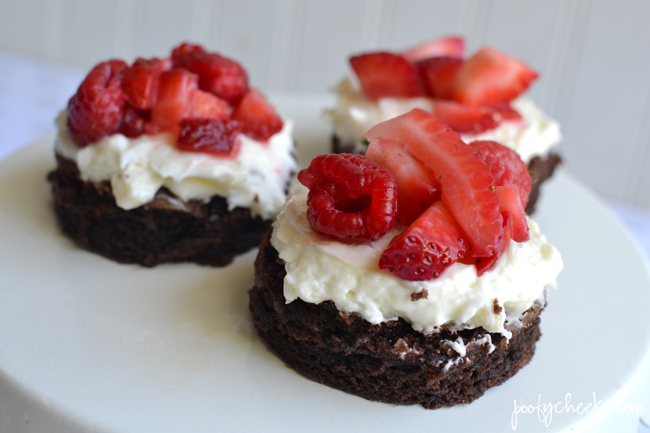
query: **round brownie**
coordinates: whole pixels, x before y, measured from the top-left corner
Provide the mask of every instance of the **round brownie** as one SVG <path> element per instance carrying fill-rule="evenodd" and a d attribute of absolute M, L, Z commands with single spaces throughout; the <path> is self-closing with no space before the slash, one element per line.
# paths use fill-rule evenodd
<path fill-rule="evenodd" d="M 374 325 L 357 315 L 341 313 L 330 300 L 316 305 L 299 299 L 287 304 L 283 292 L 285 265 L 270 242 L 271 230 L 263 239 L 255 264 L 255 285 L 250 292 L 250 310 L 259 335 L 273 352 L 289 366 L 310 379 L 367 399 L 400 405 L 420 404 L 426 408 L 431 409 L 471 402 L 483 395 L 487 389 L 501 384 L 529 362 L 534 353 L 536 341 L 540 338 L 539 317 L 545 303 L 540 299 L 527 311 L 506 321 L 506 329 L 513 333 L 509 340 L 500 334 L 487 332 L 484 328 L 462 329 L 443 326 L 433 333 L 425 334 L 414 330 L 409 323 L 401 319 Z"/>
<path fill-rule="evenodd" d="M 123 210 L 117 206 L 108 181 L 96 182 L 82 180 L 76 162 L 57 156 L 57 168 L 49 174 L 48 179 L 51 184 L 54 200 L 54 209 L 63 232 L 84 248 L 121 263 L 135 263 L 151 267 L 164 262 L 194 262 L 205 265 L 226 266 L 238 255 L 258 246 L 263 235 L 270 228 L 272 221 L 253 215 L 249 209 L 238 207 L 228 211 L 227 199 L 216 196 L 207 201 L 201 200 L 182 201 L 164 188 L 158 191 L 153 201 L 133 210 Z"/>
<path fill-rule="evenodd" d="M 561 162 L 560 156 L 554 153 L 550 153 L 545 157 L 535 157 L 529 162 L 528 167 L 532 182 L 531 185 L 531 190 L 528 203 L 524 211 L 529 215 L 534 213 L 536 204 L 538 200 L 542 183 L 551 177 L 555 169 Z M 343 140 L 335 134 L 332 137 L 332 149 L 333 153 L 359 153 L 355 142 L 350 140 Z"/>

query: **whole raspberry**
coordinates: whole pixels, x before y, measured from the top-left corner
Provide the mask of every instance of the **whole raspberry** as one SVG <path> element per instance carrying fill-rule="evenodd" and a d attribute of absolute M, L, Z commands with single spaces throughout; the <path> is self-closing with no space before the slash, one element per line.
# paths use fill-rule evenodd
<path fill-rule="evenodd" d="M 241 131 L 241 125 L 238 121 L 227 119 L 190 118 L 182 120 L 179 124 L 181 128 L 180 136 L 177 141 L 177 147 L 182 150 L 196 152 L 202 152 L 222 156 L 227 155 L 231 153 L 236 143 L 237 136 Z"/>
<path fill-rule="evenodd" d="M 297 180 L 310 189 L 307 202 L 308 209 L 307 214 L 310 225 L 317 231 L 346 243 L 360 243 L 381 238 L 392 228 L 397 216 L 397 204 L 398 198 L 397 185 L 392 174 L 382 166 L 361 155 L 339 154 L 329 154 L 316 157 L 308 168 L 299 172 Z"/>
<path fill-rule="evenodd" d="M 474 141 L 469 144 L 488 167 L 494 179 L 495 186 L 500 186 L 515 185 L 520 195 L 521 201 L 524 208 L 528 202 L 529 196 L 531 189 L 531 179 L 527 165 L 523 162 L 518 154 L 509 148 L 493 141 Z"/>
<path fill-rule="evenodd" d="M 82 147 L 98 141 L 104 137 L 118 132 L 124 111 L 125 97 L 121 85 L 123 74 L 127 67 L 126 63 L 120 60 L 111 60 L 96 65 L 89 73 L 81 84 L 77 92 L 70 100 L 68 104 L 68 130 L 75 142 Z"/>

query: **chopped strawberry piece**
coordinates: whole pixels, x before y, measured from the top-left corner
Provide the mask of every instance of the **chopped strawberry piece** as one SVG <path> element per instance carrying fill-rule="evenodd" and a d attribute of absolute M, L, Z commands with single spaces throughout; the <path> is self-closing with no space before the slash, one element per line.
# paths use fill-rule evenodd
<path fill-rule="evenodd" d="M 112 60 L 96 65 L 89 73 L 79 87 L 76 94 L 68 102 L 68 117 L 67 124 L 70 135 L 77 144 L 82 147 L 98 141 L 103 137 L 117 133 L 120 127 L 125 105 L 125 97 L 121 85 L 124 71 L 127 67 L 126 63 L 120 60 Z"/>
<path fill-rule="evenodd" d="M 417 62 L 416 64 L 427 94 L 429 97 L 448 99 L 451 93 L 453 82 L 458 71 L 464 62 L 462 58 L 448 57 L 433 57 Z"/>
<path fill-rule="evenodd" d="M 513 227 L 512 228 L 512 239 L 517 242 L 525 242 L 530 239 L 530 235 L 525 212 L 516 185 L 507 185 L 505 186 L 496 186 L 496 192 L 499 197 L 501 205 L 500 208 L 502 214 L 507 212 L 512 218 Z"/>
<path fill-rule="evenodd" d="M 368 154 L 373 155 L 372 147 L 395 147 L 394 151 L 382 153 L 401 154 L 418 161 L 432 170 L 440 184 L 442 193 L 441 198 L 446 206 L 466 235 L 474 257 L 486 257 L 494 254 L 503 234 L 502 217 L 499 211 L 499 200 L 494 191 L 494 182 L 489 170 L 471 147 L 464 143 L 458 134 L 447 127 L 445 123 L 420 109 L 414 109 L 409 113 L 379 124 L 372 128 L 366 135 L 369 141 Z"/>
<path fill-rule="evenodd" d="M 245 70 L 236 62 L 215 53 L 208 53 L 201 47 L 197 45 L 183 44 L 172 51 L 172 60 L 174 67 L 186 69 L 199 75 L 199 86 L 202 90 L 210 92 L 232 105 L 236 105 L 248 91 L 248 79 Z"/>
<path fill-rule="evenodd" d="M 503 235 L 500 240 L 495 253 L 491 256 L 487 257 L 476 258 L 474 263 L 479 277 L 489 270 L 493 269 L 497 261 L 503 254 L 509 245 L 512 236 L 513 226 L 513 217 L 507 212 L 503 214 Z"/>
<path fill-rule="evenodd" d="M 478 134 L 496 128 L 499 124 L 495 118 L 495 110 L 489 107 L 474 107 L 461 104 L 453 101 L 441 100 L 433 100 L 434 115 L 447 123 L 450 128 L 459 133 L 465 133 Z"/>
<path fill-rule="evenodd" d="M 251 88 L 234 110 L 232 114 L 232 119 L 242 122 L 243 133 L 254 139 L 261 141 L 266 141 L 273 135 L 281 131 L 283 127 L 283 121 L 266 99 L 260 91 Z"/>
<path fill-rule="evenodd" d="M 227 102 L 210 93 L 199 90 L 197 90 L 192 94 L 191 111 L 188 117 L 198 118 L 229 119 L 229 107 Z"/>
<path fill-rule="evenodd" d="M 406 231 L 394 238 L 380 257 L 379 268 L 390 271 L 400 278 L 411 281 L 431 280 L 438 277 L 450 266 L 467 253 L 467 246 L 464 240 L 462 231 L 442 201 L 437 201 L 410 225 Z"/>
<path fill-rule="evenodd" d="M 241 124 L 235 120 L 225 119 L 216 119 L 192 118 L 180 120 L 180 134 L 176 145 L 180 150 L 207 153 L 219 156 L 227 156 L 232 152 L 238 142 L 237 137 L 241 130 Z"/>
<path fill-rule="evenodd" d="M 408 226 L 420 216 L 435 201 L 440 199 L 440 184 L 431 170 L 418 159 L 403 151 L 401 147 L 383 143 L 381 138 L 377 137 L 373 139 L 379 143 L 368 147 L 365 156 L 385 167 L 392 173 L 398 185 L 399 195 L 398 220 L 403 224 Z"/>
<path fill-rule="evenodd" d="M 347 243 L 360 243 L 380 238 L 392 228 L 397 214 L 397 185 L 391 173 L 380 165 L 361 155 L 339 154 L 326 154 L 314 158 L 307 169 L 301 170 L 298 175 L 298 180 L 309 189 L 307 217 L 314 230 Z"/>
<path fill-rule="evenodd" d="M 383 97 L 401 97 L 406 98 L 424 96 L 423 87 L 416 67 L 402 56 L 386 52 L 377 52 L 351 57 L 350 63 L 358 79 L 364 94 L 371 100 L 376 100 Z"/>
<path fill-rule="evenodd" d="M 403 52 L 402 56 L 412 63 L 433 57 L 451 57 L 462 58 L 464 55 L 465 46 L 464 39 L 460 37 L 446 37 L 424 43 Z"/>
<path fill-rule="evenodd" d="M 510 101 L 526 90 L 532 82 L 538 77 L 538 73 L 529 68 L 526 64 L 489 47 L 484 47 L 466 61 L 457 73 L 450 94 L 451 99 L 467 105 L 478 106 L 493 106 L 497 104 Z"/>
<path fill-rule="evenodd" d="M 494 108 L 496 111 L 496 116 L 500 121 L 523 122 L 523 116 L 513 108 L 511 106 L 509 102 L 504 103 L 500 103 L 494 106 Z"/>
<path fill-rule="evenodd" d="M 496 186 L 500 186 L 515 185 L 519 193 L 523 208 L 527 205 L 531 188 L 532 181 L 526 164 L 522 161 L 520 156 L 511 149 L 496 142 L 492 141 L 475 141 L 468 144 L 474 149 L 476 153 L 485 163 L 489 169 Z"/>
<path fill-rule="evenodd" d="M 122 83 L 122 88 L 125 93 L 127 102 L 137 109 L 150 109 L 155 102 L 157 91 L 159 76 L 165 70 L 170 69 L 170 63 L 156 58 L 148 59 L 138 58 L 130 68 L 126 69 Z"/>
<path fill-rule="evenodd" d="M 131 138 L 137 138 L 145 132 L 145 124 L 150 121 L 150 110 L 139 110 L 128 104 L 125 107 L 123 116 L 119 132 L 125 136 Z"/>
<path fill-rule="evenodd" d="M 183 119 L 190 115 L 192 108 L 192 97 L 198 86 L 198 77 L 194 74 L 185 70 L 179 69 L 173 69 L 160 74 L 156 102 L 151 109 L 151 120 L 163 130 L 178 133 L 178 123 Z"/>

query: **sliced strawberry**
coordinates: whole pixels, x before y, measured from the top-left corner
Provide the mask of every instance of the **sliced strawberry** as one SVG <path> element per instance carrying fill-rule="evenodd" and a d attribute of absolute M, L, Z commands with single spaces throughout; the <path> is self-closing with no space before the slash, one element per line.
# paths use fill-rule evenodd
<path fill-rule="evenodd" d="M 433 114 L 448 124 L 448 126 L 458 133 L 463 133 L 478 134 L 496 128 L 499 124 L 495 118 L 495 110 L 489 107 L 475 107 L 469 106 L 452 101 L 442 100 L 433 100 Z"/>
<path fill-rule="evenodd" d="M 436 179 L 434 173 L 424 164 L 409 153 L 404 151 L 398 146 L 394 146 L 389 143 L 384 145 L 381 138 L 375 138 L 379 143 L 368 147 L 365 155 L 370 159 L 387 168 L 394 176 L 398 186 L 399 194 L 399 207 L 398 220 L 403 224 L 408 226 L 426 210 L 435 201 L 440 199 L 440 184 Z"/>
<path fill-rule="evenodd" d="M 501 121 L 519 122 L 523 122 L 523 118 L 521 114 L 514 109 L 509 102 L 503 102 L 505 103 L 500 103 L 494 106 L 494 108 L 496 111 L 496 117 Z"/>
<path fill-rule="evenodd" d="M 357 76 L 363 92 L 369 99 L 374 100 L 384 97 L 401 97 L 406 98 L 424 96 L 422 84 L 416 67 L 402 56 L 386 52 L 377 52 L 350 57 L 350 64 Z"/>
<path fill-rule="evenodd" d="M 151 120 L 163 130 L 178 133 L 178 123 L 183 119 L 190 115 L 192 108 L 192 97 L 198 86 L 198 79 L 197 75 L 182 69 L 171 69 L 173 70 L 163 72 L 160 76 L 156 101 L 151 110 Z"/>
<path fill-rule="evenodd" d="M 160 74 L 165 70 L 170 69 L 170 63 L 156 58 L 146 60 L 142 58 L 138 58 L 131 67 L 126 70 L 122 82 L 122 87 L 126 95 L 127 102 L 137 109 L 150 109 L 155 102 L 159 78 Z"/>
<path fill-rule="evenodd" d="M 496 192 L 499 197 L 501 205 L 500 209 L 502 213 L 507 213 L 512 217 L 513 221 L 512 239 L 517 242 L 525 242 L 530 239 L 530 235 L 525 212 L 520 197 L 519 193 L 515 185 L 508 185 L 506 186 L 496 186 Z"/>
<path fill-rule="evenodd" d="M 465 46 L 464 39 L 460 37 L 446 37 L 424 43 L 403 52 L 402 51 L 402 56 L 412 63 L 433 57 L 451 57 L 462 58 L 464 55 Z"/>
<path fill-rule="evenodd" d="M 180 149 L 186 151 L 199 152 L 212 154 L 218 156 L 228 156 L 236 146 L 237 138 L 241 131 L 241 124 L 236 121 L 228 119 L 217 119 L 191 118 L 182 120 L 179 122 L 180 130 L 180 134 L 178 138 L 176 146 Z"/>
<path fill-rule="evenodd" d="M 467 245 L 463 238 L 462 230 L 451 215 L 442 201 L 436 201 L 401 234 L 395 237 L 380 257 L 379 268 L 390 271 L 400 278 L 411 281 L 419 281 L 437 278 L 450 266 L 467 253 Z"/>
<path fill-rule="evenodd" d="M 199 75 L 199 86 L 202 90 L 210 92 L 232 105 L 236 105 L 248 91 L 248 78 L 244 69 L 236 62 L 215 53 L 208 53 L 199 45 L 183 44 L 172 51 L 172 61 L 175 68 L 184 68 Z"/>
<path fill-rule="evenodd" d="M 121 86 L 124 71 L 127 67 L 126 63 L 120 60 L 110 60 L 96 65 L 88 74 L 79 87 L 76 94 L 69 100 L 67 125 L 70 135 L 77 144 L 82 147 L 98 141 L 103 137 L 117 133 L 120 127 L 125 105 L 125 96 Z"/>
<path fill-rule="evenodd" d="M 242 122 L 243 133 L 254 139 L 261 141 L 266 141 L 273 135 L 281 131 L 283 127 L 283 121 L 266 99 L 260 91 L 254 89 L 250 89 L 232 113 L 232 119 Z"/>
<path fill-rule="evenodd" d="M 210 93 L 199 90 L 196 90 L 191 97 L 191 111 L 188 117 L 193 118 L 229 119 L 229 107 L 227 102 Z"/>
<path fill-rule="evenodd" d="M 503 235 L 500 240 L 495 253 L 491 256 L 487 257 L 476 258 L 474 263 L 479 277 L 485 272 L 494 268 L 494 266 L 498 260 L 503 254 L 509 245 L 512 236 L 513 228 L 513 217 L 507 212 L 503 214 Z"/>
<path fill-rule="evenodd" d="M 495 252 L 503 233 L 502 218 L 499 208 L 499 200 L 494 191 L 493 178 L 484 162 L 475 155 L 475 150 L 465 144 L 457 133 L 448 128 L 445 123 L 420 109 L 414 109 L 409 113 L 379 124 L 372 128 L 366 135 L 370 142 L 368 152 L 373 154 L 372 147 L 393 147 L 397 150 L 381 152 L 395 154 L 400 152 L 428 167 L 432 170 L 441 187 L 443 202 L 463 230 L 472 249 L 472 255 L 476 257 L 487 257 Z"/>
<path fill-rule="evenodd" d="M 519 193 L 524 208 L 528 202 L 532 182 L 527 165 L 523 162 L 518 154 L 511 149 L 496 142 L 492 141 L 475 141 L 468 144 L 474 149 L 476 153 L 485 163 L 489 169 L 495 182 L 495 186 L 500 186 L 515 185 Z"/>
<path fill-rule="evenodd" d="M 310 224 L 316 231 L 348 243 L 362 243 L 369 240 L 378 239 L 384 235 L 393 227 L 397 212 L 397 186 L 391 173 L 380 165 L 361 155 L 341 154 L 326 154 L 314 158 L 307 169 L 301 170 L 298 175 L 298 180 L 309 189 L 307 216 Z"/>
<path fill-rule="evenodd" d="M 434 98 L 439 98 L 448 99 L 451 91 L 455 76 L 464 62 L 462 58 L 448 57 L 431 57 L 416 63 L 420 75 L 425 88 L 427 95 Z"/>
<path fill-rule="evenodd" d="M 466 61 L 459 70 L 455 78 L 450 94 L 451 99 L 467 105 L 478 106 L 493 106 L 497 104 L 510 101 L 526 90 L 532 82 L 538 77 L 538 73 L 529 68 L 526 64 L 489 47 L 484 47 Z"/>

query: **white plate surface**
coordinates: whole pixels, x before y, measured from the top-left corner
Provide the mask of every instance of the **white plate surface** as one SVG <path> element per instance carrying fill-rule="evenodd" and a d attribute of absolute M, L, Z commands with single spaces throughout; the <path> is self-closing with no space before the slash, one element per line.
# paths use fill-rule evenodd
<path fill-rule="evenodd" d="M 564 401 L 570 392 L 572 404 L 592 402 L 593 392 L 603 403 L 617 401 L 639 379 L 650 345 L 650 278 L 647 266 L 633 241 L 597 198 L 562 171 L 545 188 L 536 219 L 551 242 L 561 251 L 566 266 L 543 314 L 542 337 L 532 362 L 504 385 L 490 390 L 473 404 L 434 411 L 369 402 L 310 381 L 294 373 L 267 351 L 253 332 L 248 315 L 247 291 L 253 284 L 253 262 L 256 250 L 242 256 L 226 269 L 214 269 L 187 264 L 165 265 L 150 269 L 116 263 L 79 249 L 60 234 L 54 220 L 46 174 L 53 166 L 52 136 L 45 137 L 0 163 L 0 432 L 70 432 L 90 431 L 120 433 L 151 432 L 279 431 L 286 432 L 315 431 L 431 432 L 510 431 L 514 405 Z M 274 99 L 280 111 L 296 120 L 302 163 L 327 150 L 329 135 L 327 127 L 319 118 L 327 98 L 285 97 Z M 581 430 L 598 421 L 601 415 L 555 414 L 548 428 L 532 414 L 519 414 L 517 431 L 557 432 L 570 428 Z"/>

